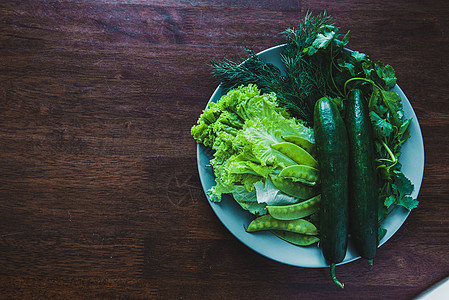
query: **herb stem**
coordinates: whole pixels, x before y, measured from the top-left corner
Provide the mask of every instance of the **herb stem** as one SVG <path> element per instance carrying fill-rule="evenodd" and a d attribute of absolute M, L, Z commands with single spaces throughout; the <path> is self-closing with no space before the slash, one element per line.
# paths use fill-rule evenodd
<path fill-rule="evenodd" d="M 388 146 L 383 140 L 382 143 L 382 144 L 390 156 L 391 158 L 391 160 L 395 165 L 397 161 L 397 159 Z"/>
<path fill-rule="evenodd" d="M 333 43 L 331 43 L 331 62 L 337 70 L 339 72 L 341 72 L 342 71 L 335 62 L 334 57 L 333 47 Z"/>
<path fill-rule="evenodd" d="M 389 216 L 398 206 L 396 203 L 396 202 L 394 203 L 397 205 L 393 205 L 388 211 L 385 215 L 384 217 L 379 220 L 379 224 Z"/>
<path fill-rule="evenodd" d="M 347 84 L 353 81 L 362 81 L 370 83 L 375 87 L 381 90 L 383 90 L 384 89 L 379 86 L 372 80 L 366 78 L 360 77 L 354 77 L 349 79 L 344 83 L 344 90 L 345 96 L 347 93 Z"/>
<path fill-rule="evenodd" d="M 342 72 L 341 71 L 335 63 L 334 59 L 333 50 L 333 43 L 331 43 L 330 52 L 331 50 L 331 63 L 329 67 L 330 67 L 330 76 L 332 83 L 336 90 L 340 95 L 344 97 L 344 95 L 340 90 L 336 84 L 334 79 L 332 69 L 333 71 L 333 65 L 337 70 L 338 72 Z"/>

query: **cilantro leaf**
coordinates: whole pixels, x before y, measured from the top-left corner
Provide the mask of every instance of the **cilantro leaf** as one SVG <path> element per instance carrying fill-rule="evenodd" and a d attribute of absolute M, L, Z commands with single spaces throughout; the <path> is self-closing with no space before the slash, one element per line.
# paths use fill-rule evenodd
<path fill-rule="evenodd" d="M 377 75 L 383 82 L 383 86 L 386 90 L 390 90 L 391 89 L 395 86 L 397 78 L 395 76 L 395 72 L 393 68 L 389 65 L 385 65 L 381 62 L 378 62 L 374 64 L 374 65 Z"/>
<path fill-rule="evenodd" d="M 390 208 L 391 205 L 395 204 L 396 201 L 397 203 L 395 196 L 391 195 L 389 196 L 385 199 L 384 204 L 387 208 Z"/>
<path fill-rule="evenodd" d="M 390 91 L 381 90 L 381 93 L 383 101 L 390 113 L 390 120 L 392 124 L 398 127 L 402 125 L 403 112 L 402 108 L 401 99 L 398 93 Z"/>
<path fill-rule="evenodd" d="M 369 108 L 381 117 L 383 118 L 387 118 L 386 114 L 388 113 L 388 109 L 384 104 L 382 100 L 382 96 L 380 90 L 376 88 L 374 88 L 369 100 Z"/>
<path fill-rule="evenodd" d="M 351 75 L 351 77 L 354 77 L 356 74 L 356 68 L 354 64 L 350 62 L 346 61 L 342 59 L 338 59 L 340 60 L 337 60 L 337 65 L 339 66 L 340 70 L 340 72 L 345 72 Z"/>
<path fill-rule="evenodd" d="M 396 204 L 400 205 L 404 207 L 409 210 L 410 210 L 418 206 L 418 201 L 410 196 L 414 189 L 414 186 L 408 178 L 400 171 L 395 171 L 396 177 L 392 186 L 393 193 L 396 197 Z"/>
<path fill-rule="evenodd" d="M 353 51 L 351 54 L 351 58 L 355 60 L 356 62 L 360 62 L 367 61 L 368 59 L 368 55 L 365 54 L 358 51 Z"/>
<path fill-rule="evenodd" d="M 417 207 L 419 203 L 419 201 L 418 200 L 413 198 L 410 196 L 406 196 L 401 199 L 398 204 L 404 207 L 408 210 L 411 210 Z"/>
<path fill-rule="evenodd" d="M 321 27 L 322 31 L 321 33 L 318 33 L 316 38 L 312 44 L 313 47 L 317 49 L 323 49 L 327 48 L 327 47 L 338 34 L 338 30 L 335 26 L 326 25 Z"/>
<path fill-rule="evenodd" d="M 343 40 L 338 40 L 339 33 L 338 32 L 339 28 L 332 25 L 322 25 L 319 29 L 314 40 L 311 45 L 302 51 L 306 53 L 310 56 L 314 55 L 318 50 L 323 49 L 327 49 L 329 45 L 333 43 L 334 47 L 340 48 L 344 47 L 348 43 L 349 39 L 348 36 L 349 32 L 341 39 Z"/>
<path fill-rule="evenodd" d="M 393 126 L 387 120 L 380 117 L 375 111 L 371 111 L 369 114 L 372 122 L 373 130 L 375 136 L 379 139 L 390 136 L 393 131 Z"/>
<path fill-rule="evenodd" d="M 336 39 L 336 38 L 334 39 L 335 45 L 336 47 L 341 48 L 348 44 L 349 40 L 349 30 L 341 40 Z"/>
<path fill-rule="evenodd" d="M 398 195 L 402 198 L 403 196 L 411 194 L 413 191 L 414 187 L 410 180 L 401 172 L 397 173 L 395 181 L 393 185 L 392 185 L 399 193 Z"/>
<path fill-rule="evenodd" d="M 395 152 L 399 152 L 400 148 L 405 141 L 410 137 L 409 126 L 411 122 L 411 119 L 408 119 L 404 121 L 403 122 L 398 130 L 397 135 L 396 133 L 397 144 L 394 145 L 393 151 Z"/>
<path fill-rule="evenodd" d="M 362 70 L 365 75 L 367 79 L 370 79 L 376 82 L 376 78 L 377 74 L 374 68 L 374 65 L 372 61 L 363 61 L 361 65 Z"/>

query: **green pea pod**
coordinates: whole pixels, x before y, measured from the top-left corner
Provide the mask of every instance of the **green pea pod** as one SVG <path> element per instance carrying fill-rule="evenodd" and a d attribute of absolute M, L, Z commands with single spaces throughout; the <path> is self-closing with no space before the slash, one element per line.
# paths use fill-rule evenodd
<path fill-rule="evenodd" d="M 318 235 L 318 230 L 315 225 L 303 219 L 292 220 L 288 221 L 278 220 L 269 215 L 264 215 L 255 219 L 248 225 L 247 232 L 253 232 L 265 230 L 276 230 L 287 231 L 301 234 L 310 235 Z"/>
<path fill-rule="evenodd" d="M 296 181 L 304 183 L 308 185 L 316 185 L 319 180 L 319 170 L 313 167 L 304 165 L 293 165 L 285 168 L 280 172 L 279 176 L 281 177 L 290 178 L 292 181 Z"/>
<path fill-rule="evenodd" d="M 318 168 L 318 162 L 305 150 L 299 146 L 293 143 L 287 142 L 282 142 L 280 143 L 272 144 L 271 147 L 276 150 L 277 150 L 287 156 L 298 164 L 308 165 L 309 166 L 313 167 Z"/>
<path fill-rule="evenodd" d="M 283 193 L 293 197 L 295 197 L 301 200 L 305 200 L 317 195 L 317 190 L 313 187 L 304 184 L 300 182 L 295 182 L 289 178 L 285 178 L 275 175 L 271 174 L 270 177 L 273 185 Z"/>
<path fill-rule="evenodd" d="M 303 218 L 312 214 L 318 211 L 320 206 L 321 194 L 302 202 L 294 204 L 289 205 L 277 206 L 266 206 L 269 213 L 273 218 L 280 220 L 293 220 Z"/>
<path fill-rule="evenodd" d="M 285 167 L 292 166 L 290 165 L 295 165 L 297 164 L 294 160 L 287 156 L 283 153 L 279 151 L 276 151 L 279 153 L 274 152 L 276 157 L 277 162 L 281 165 Z"/>
<path fill-rule="evenodd" d="M 317 236 L 300 234 L 292 232 L 277 230 L 271 230 L 273 234 L 286 241 L 295 245 L 304 246 L 308 246 L 313 244 L 319 241 L 319 239 Z"/>
<path fill-rule="evenodd" d="M 310 154 L 315 157 L 316 153 L 315 146 L 315 144 L 304 138 L 297 136 L 282 136 L 282 139 L 286 141 L 287 142 L 293 143 L 299 146 L 305 150 Z"/>

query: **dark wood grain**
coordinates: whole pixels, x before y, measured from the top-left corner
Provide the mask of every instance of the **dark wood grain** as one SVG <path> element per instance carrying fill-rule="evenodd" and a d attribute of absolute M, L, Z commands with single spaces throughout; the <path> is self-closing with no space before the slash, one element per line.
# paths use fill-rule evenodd
<path fill-rule="evenodd" d="M 448 138 L 449 114 L 448 61 L 449 45 L 448 2 L 443 0 L 425 1 L 225 1 L 160 1 L 127 0 L 65 1 L 0 1 L 0 298 L 66 298 L 253 299 L 343 298 L 366 299 L 410 299 L 449 274 L 449 142 Z M 258 51 L 282 43 L 281 30 L 297 25 L 307 12 L 320 12 L 325 9 L 332 15 L 343 32 L 351 29 L 349 47 L 369 54 L 371 58 L 390 64 L 396 69 L 399 84 L 411 101 L 421 125 L 425 146 L 425 173 L 419 197 L 420 204 L 393 238 L 381 247 L 372 271 L 361 260 L 338 267 L 339 278 L 347 285 L 341 292 L 329 281 L 327 269 L 304 269 L 281 264 L 255 253 L 232 236 L 215 216 L 202 190 L 196 166 L 196 145 L 189 132 L 217 85 L 207 65 L 210 59 L 241 57 L 243 44 Z"/>

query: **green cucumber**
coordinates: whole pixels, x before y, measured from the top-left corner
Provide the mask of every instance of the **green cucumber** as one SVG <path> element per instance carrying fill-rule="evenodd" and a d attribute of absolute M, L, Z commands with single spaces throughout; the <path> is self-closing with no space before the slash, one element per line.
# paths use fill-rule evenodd
<path fill-rule="evenodd" d="M 316 103 L 314 109 L 314 125 L 316 149 L 319 164 L 321 180 L 320 230 L 320 243 L 324 257 L 330 266 L 331 276 L 334 282 L 341 287 L 344 287 L 337 279 L 335 275 L 335 266 L 343 260 L 346 254 L 348 239 L 348 167 L 349 161 L 348 141 L 346 127 L 338 109 L 335 103 L 327 97 L 322 97 Z"/>
<path fill-rule="evenodd" d="M 349 93 L 345 116 L 349 145 L 349 203 L 350 225 L 349 229 L 356 249 L 361 257 L 368 259 L 369 263 L 372 264 L 372 259 L 375 257 L 378 244 L 378 210 L 377 197 L 378 193 L 377 184 L 377 179 L 374 161 L 374 144 L 372 127 L 369 115 L 368 103 L 362 96 L 362 92 L 358 89 L 354 89 Z"/>

